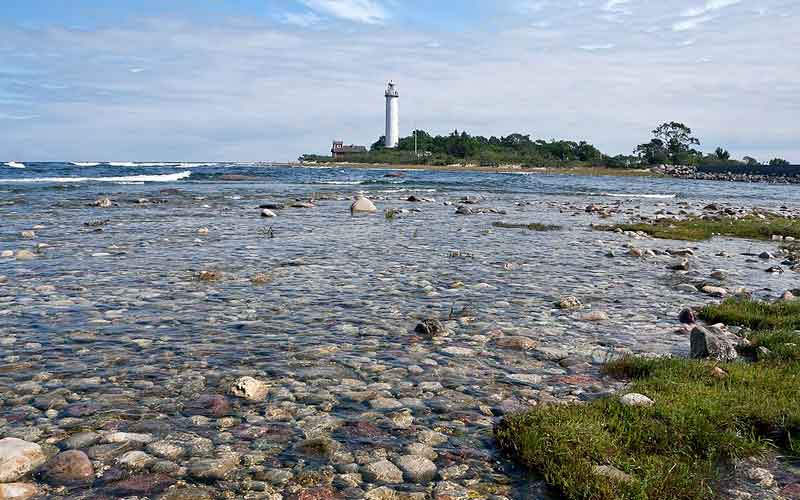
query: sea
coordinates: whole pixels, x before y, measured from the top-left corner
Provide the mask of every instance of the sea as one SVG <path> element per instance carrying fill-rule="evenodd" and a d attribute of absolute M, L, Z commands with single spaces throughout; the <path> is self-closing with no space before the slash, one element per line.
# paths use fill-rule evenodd
<path fill-rule="evenodd" d="M 42 444 L 50 453 L 75 447 L 94 459 L 91 478 L 61 486 L 33 477 L 45 498 L 383 498 L 382 486 L 415 498 L 558 498 L 537 476 L 529 474 L 497 449 L 491 430 L 505 415 L 541 404 L 587 402 L 624 387 L 599 373 L 602 362 L 629 354 L 685 356 L 690 339 L 677 320 L 680 310 L 718 300 L 696 290 L 707 283 L 772 299 L 799 285 L 796 272 L 766 272 L 781 264 L 779 242 L 716 238 L 701 242 L 668 241 L 595 230 L 593 225 L 637 219 L 703 214 L 709 205 L 734 211 L 761 208 L 796 215 L 799 186 L 680 180 L 663 178 L 303 167 L 249 163 L 91 162 L 0 162 L 0 435 Z M 358 194 L 371 197 L 378 213 L 353 216 L 348 208 Z M 689 271 L 674 271 L 669 249 L 691 249 Z M 421 455 L 422 476 L 404 475 L 393 465 Z M 416 325 L 435 318 L 446 328 L 433 338 L 420 334 Z M 497 222 L 559 226 L 547 232 L 497 226 Z M 565 296 L 575 296 L 584 307 L 562 312 L 553 305 Z M 248 399 L 236 387 L 267 387 Z M 456 208 L 466 202 L 474 215 L 457 215 Z M 276 217 L 261 217 L 264 206 L 271 206 Z M 314 202 L 311 208 L 293 207 L 298 200 Z"/>

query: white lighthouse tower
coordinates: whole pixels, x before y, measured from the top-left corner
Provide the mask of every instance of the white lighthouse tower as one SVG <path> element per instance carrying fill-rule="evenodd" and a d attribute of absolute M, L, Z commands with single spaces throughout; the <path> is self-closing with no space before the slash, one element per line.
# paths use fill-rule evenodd
<path fill-rule="evenodd" d="M 386 99 L 386 121 L 385 148 L 396 148 L 399 144 L 399 94 L 393 81 L 389 81 L 385 95 Z"/>

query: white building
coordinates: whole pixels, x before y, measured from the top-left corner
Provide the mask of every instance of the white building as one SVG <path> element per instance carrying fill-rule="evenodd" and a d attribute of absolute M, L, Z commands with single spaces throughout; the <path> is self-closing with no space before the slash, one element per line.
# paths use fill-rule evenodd
<path fill-rule="evenodd" d="M 386 121 L 385 148 L 396 148 L 399 144 L 399 94 L 396 88 L 396 84 L 391 80 L 385 93 L 386 101 Z"/>

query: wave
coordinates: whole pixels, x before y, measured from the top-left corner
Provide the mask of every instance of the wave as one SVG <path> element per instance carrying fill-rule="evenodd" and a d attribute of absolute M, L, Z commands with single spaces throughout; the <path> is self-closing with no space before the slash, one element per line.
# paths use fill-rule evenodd
<path fill-rule="evenodd" d="M 6 162 L 4 165 L 10 168 L 22 169 L 26 168 L 26 165 L 22 163 L 12 161 L 10 162 Z"/>
<path fill-rule="evenodd" d="M 98 166 L 101 164 L 98 162 L 71 162 L 72 165 L 82 167 L 93 167 Z"/>
<path fill-rule="evenodd" d="M 672 199 L 677 198 L 677 194 L 637 194 L 615 193 L 598 193 L 599 195 L 604 196 L 626 198 L 633 198 L 656 199 Z"/>
<path fill-rule="evenodd" d="M 117 177 L 54 177 L 32 178 L 6 179 L 0 179 L 0 184 L 5 183 L 65 183 L 98 182 L 131 183 L 156 182 L 174 182 L 191 177 L 191 172 L 185 171 L 173 174 L 153 175 L 137 175 Z"/>
<path fill-rule="evenodd" d="M 332 185 L 361 185 L 366 183 L 368 181 L 313 181 L 309 183 L 311 184 Z"/>
<path fill-rule="evenodd" d="M 137 165 L 136 163 L 132 162 L 107 162 L 106 164 L 111 166 L 118 167 L 136 167 Z"/>

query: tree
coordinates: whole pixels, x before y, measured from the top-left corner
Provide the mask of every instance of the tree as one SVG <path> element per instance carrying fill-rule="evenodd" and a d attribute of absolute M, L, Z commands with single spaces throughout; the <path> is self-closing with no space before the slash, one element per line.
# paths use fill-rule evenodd
<path fill-rule="evenodd" d="M 371 145 L 370 150 L 371 151 L 379 151 L 385 149 L 385 143 L 386 139 L 385 136 L 381 136 L 376 142 Z"/>
<path fill-rule="evenodd" d="M 771 166 L 789 166 L 790 162 L 784 159 L 780 158 L 775 158 L 771 160 L 770 159 L 769 164 Z"/>
<path fill-rule="evenodd" d="M 717 159 L 722 161 L 726 161 L 730 159 L 730 153 L 726 150 L 721 147 L 717 147 L 715 151 L 715 154 Z"/>
<path fill-rule="evenodd" d="M 669 153 L 664 143 L 661 139 L 652 139 L 649 143 L 641 144 L 633 151 L 638 156 L 645 165 L 657 165 L 669 163 Z"/>
<path fill-rule="evenodd" d="M 666 149 L 669 157 L 669 162 L 673 164 L 678 164 L 693 163 L 700 153 L 691 147 L 694 145 L 700 145 L 700 141 L 696 138 L 692 136 L 692 129 L 683 124 L 678 122 L 669 122 L 661 125 L 652 132 L 656 140 L 660 140 Z"/>
<path fill-rule="evenodd" d="M 748 156 L 743 157 L 743 161 L 746 165 L 751 166 L 756 166 L 760 165 L 760 162 L 756 159 L 752 157 Z"/>

